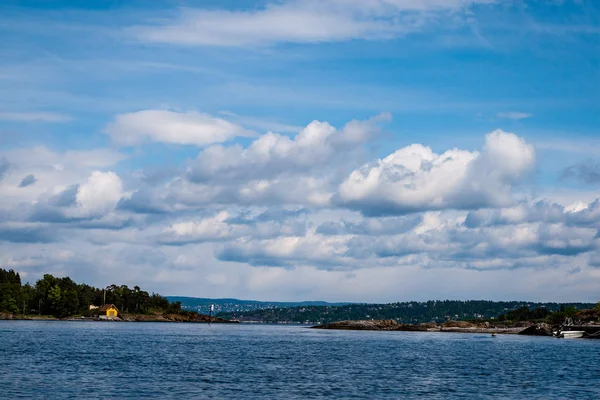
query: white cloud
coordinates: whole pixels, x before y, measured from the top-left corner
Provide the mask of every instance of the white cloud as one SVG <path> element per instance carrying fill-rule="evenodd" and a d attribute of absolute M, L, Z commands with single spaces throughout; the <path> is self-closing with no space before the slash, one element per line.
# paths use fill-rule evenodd
<path fill-rule="evenodd" d="M 43 272 L 63 273 L 93 284 L 109 279 L 115 271 L 121 271 L 122 283 L 140 284 L 164 293 L 193 294 L 200 288 L 213 296 L 267 296 L 365 300 L 398 300 L 397 288 L 406 288 L 408 298 L 439 295 L 472 297 L 488 291 L 469 289 L 474 283 L 501 279 L 494 288 L 516 278 L 525 279 L 509 294 L 499 291 L 496 296 L 544 296 L 535 275 L 564 295 L 580 292 L 560 288 L 556 280 L 575 282 L 573 287 L 592 293 L 591 284 L 600 282 L 600 237 L 600 200 L 581 203 L 582 193 L 572 193 L 559 205 L 556 200 L 526 200 L 514 190 L 535 162 L 534 148 L 516 135 L 497 130 L 489 134 L 481 151 L 454 149 L 438 154 L 422 144 L 413 144 L 362 167 L 366 147 L 389 116 L 384 115 L 367 121 L 352 121 L 339 129 L 326 122 L 314 121 L 293 136 L 269 132 L 246 145 L 213 145 L 201 150 L 187 170 L 182 169 L 164 179 L 146 180 L 105 170 L 124 158 L 122 154 L 105 149 L 56 153 L 43 147 L 6 151 L 0 157 L 11 171 L 0 184 L 2 192 L 0 216 L 0 265 L 20 269 L 32 280 Z M 36 178 L 36 184 L 18 188 L 29 173 Z"/>
<path fill-rule="evenodd" d="M 238 231 L 240 227 L 228 224 L 226 221 L 230 216 L 228 212 L 224 211 L 213 216 L 197 221 L 189 221 L 176 223 L 163 230 L 160 241 L 166 243 L 172 243 L 176 244 L 190 242 L 215 241 L 234 238 L 238 235 Z"/>
<path fill-rule="evenodd" d="M 177 112 L 165 110 L 145 110 L 136 112 L 117 115 L 114 121 L 105 128 L 105 132 L 118 144 L 127 146 L 141 143 L 147 140 L 157 142 L 202 146 L 228 141 L 237 136 L 249 136 L 254 134 L 238 125 L 221 118 L 198 112 Z"/>
<path fill-rule="evenodd" d="M 154 240 L 163 244 L 182 245 L 192 243 L 231 241 L 238 238 L 245 237 L 257 240 L 263 238 L 285 237 L 305 233 L 306 223 L 298 219 L 286 220 L 278 220 L 256 221 L 251 220 L 236 222 L 240 215 L 233 215 L 227 211 L 221 211 L 212 216 L 199 219 L 188 220 L 174 223 L 163 229 L 161 233 L 155 236 Z"/>
<path fill-rule="evenodd" d="M 67 122 L 72 120 L 72 118 L 68 116 L 62 114 L 47 112 L 0 112 L 0 120 L 10 121 L 25 122 Z"/>
<path fill-rule="evenodd" d="M 511 190 L 514 183 L 533 166 L 535 159 L 534 148 L 516 135 L 498 130 L 486 135 L 486 143 L 481 153 L 455 149 L 449 150 L 442 154 L 436 154 L 428 147 L 418 144 L 403 148 L 384 158 L 355 170 L 341 185 L 339 191 L 339 203 L 367 214 L 400 214 L 425 210 L 454 208 L 461 209 L 506 206 L 512 202 Z"/>
<path fill-rule="evenodd" d="M 515 120 L 519 120 L 528 118 L 532 117 L 532 114 L 523 112 L 510 111 L 508 112 L 501 112 L 496 115 L 500 118 Z"/>
<path fill-rule="evenodd" d="M 242 180 L 247 181 L 252 179 L 269 178 L 282 174 L 295 174 L 301 171 L 307 171 L 327 164 L 332 165 L 337 152 L 347 152 L 360 146 L 380 132 L 380 124 L 392 118 L 389 114 L 384 113 L 365 121 L 352 120 L 339 130 L 326 122 L 313 121 L 304 128 L 293 138 L 273 132 L 269 132 L 259 137 L 246 148 L 236 145 L 226 147 L 218 145 L 209 147 L 200 152 L 195 162 L 188 172 L 192 180 L 197 181 Z"/>
<path fill-rule="evenodd" d="M 85 184 L 80 185 L 76 195 L 76 202 L 84 213 L 93 215 L 102 214 L 113 210 L 123 194 L 122 180 L 113 172 L 106 172 L 94 171 L 90 176 Z"/>
<path fill-rule="evenodd" d="M 358 39 L 374 40 L 379 39 L 389 39 L 424 29 L 429 23 L 452 12 L 463 10 L 474 4 L 494 3 L 494 0 L 442 0 L 422 1 L 390 0 L 335 0 L 331 1 L 309 0 L 290 0 L 281 2 L 268 2 L 264 8 L 249 10 L 215 10 L 182 8 L 175 18 L 161 21 L 153 25 L 136 26 L 130 29 L 130 33 L 140 40 L 149 42 L 207 46 L 238 46 L 274 44 L 283 42 L 306 43 L 331 42 Z"/>
<path fill-rule="evenodd" d="M 245 148 L 238 144 L 226 146 L 214 145 L 202 150 L 188 168 L 185 177 L 176 177 L 157 186 L 145 186 L 140 188 L 122 206 L 130 210 L 158 212 L 196 209 L 201 206 L 214 205 L 287 205 L 324 207 L 328 205 L 332 196 L 333 183 L 338 181 L 364 157 L 364 144 L 375 137 L 381 131 L 380 124 L 391 117 L 387 114 L 382 114 L 365 121 L 351 121 L 340 130 L 325 122 L 313 121 L 292 138 L 277 133 L 269 132 L 256 139 Z"/>
<path fill-rule="evenodd" d="M 11 173 L 4 180 L 0 180 L 0 206 L 9 207 L 22 202 L 35 202 L 43 193 L 55 194 L 72 185 L 85 183 L 92 171 L 113 166 L 126 158 L 122 153 L 108 149 L 72 150 L 57 152 L 42 146 L 26 148 L 18 148 L 7 150 L 0 156 L 0 160 L 6 159 L 10 166 Z M 33 175 L 36 180 L 35 185 L 21 186 L 23 176 Z"/>

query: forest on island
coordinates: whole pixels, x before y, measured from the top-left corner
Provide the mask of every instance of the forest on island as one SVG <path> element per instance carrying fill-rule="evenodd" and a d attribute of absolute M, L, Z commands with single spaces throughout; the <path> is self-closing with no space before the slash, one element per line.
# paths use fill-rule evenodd
<path fill-rule="evenodd" d="M 410 324 L 427 322 L 442 323 L 448 320 L 494 320 L 502 322 L 546 319 L 550 320 L 559 319 L 574 315 L 579 310 L 592 308 L 596 305 L 592 303 L 539 303 L 512 301 L 495 301 L 473 300 L 464 301 L 448 300 L 440 301 L 414 302 L 403 302 L 383 304 L 352 304 L 336 306 L 306 306 L 283 308 L 274 308 L 250 311 L 217 313 L 218 317 L 248 321 L 256 321 L 270 323 L 327 323 L 345 320 L 378 320 L 393 319 L 400 323 L 406 323 Z"/>
<path fill-rule="evenodd" d="M 93 287 L 86 284 L 78 284 L 68 277 L 57 278 L 47 273 L 33 285 L 29 283 L 23 284 L 19 273 L 9 270 L 0 269 L 0 312 L 28 315 L 49 315 L 57 317 L 64 317 L 76 315 L 88 315 L 90 311 L 90 305 L 101 306 L 105 304 L 115 304 L 120 312 L 141 314 L 158 313 L 182 313 L 180 302 L 171 303 L 167 298 L 155 293 L 149 293 L 136 286 L 130 288 L 126 285 L 110 285 L 103 289 Z"/>

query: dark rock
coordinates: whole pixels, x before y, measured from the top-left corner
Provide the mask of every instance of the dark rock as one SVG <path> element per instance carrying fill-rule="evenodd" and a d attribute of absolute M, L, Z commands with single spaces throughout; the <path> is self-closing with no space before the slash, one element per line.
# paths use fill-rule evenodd
<path fill-rule="evenodd" d="M 397 330 L 399 324 L 394 320 L 358 320 L 354 321 L 349 320 L 345 321 L 341 321 L 335 322 L 329 324 L 314 326 L 311 328 L 320 329 L 330 329 L 353 330 Z"/>
<path fill-rule="evenodd" d="M 535 324 L 528 327 L 522 330 L 517 334 L 521 335 L 544 336 L 552 336 L 552 329 L 550 325 L 548 324 L 542 323 L 538 323 L 540 324 Z"/>

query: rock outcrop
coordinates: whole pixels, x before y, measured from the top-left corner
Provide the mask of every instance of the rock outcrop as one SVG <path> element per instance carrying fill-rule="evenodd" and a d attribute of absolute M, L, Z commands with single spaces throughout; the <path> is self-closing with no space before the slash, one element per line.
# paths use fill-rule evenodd
<path fill-rule="evenodd" d="M 343 321 L 334 322 L 329 324 L 314 326 L 313 328 L 320 329 L 327 329 L 350 330 L 395 330 L 400 325 L 394 320 L 347 320 Z"/>
<path fill-rule="evenodd" d="M 488 322 L 480 323 L 474 323 L 466 321 L 449 321 L 441 325 L 433 323 L 409 324 L 401 324 L 394 320 L 359 320 L 353 321 L 349 320 L 347 321 L 341 321 L 323 325 L 314 326 L 311 328 L 320 329 L 359 330 L 388 331 L 404 331 L 427 332 L 451 332 L 474 333 L 483 333 L 516 334 L 522 331 L 524 327 L 491 326 Z"/>
<path fill-rule="evenodd" d="M 355 330 L 391 331 L 419 331 L 423 332 L 428 331 L 439 331 L 439 327 L 435 324 L 431 323 L 415 324 L 400 324 L 394 320 L 348 320 L 335 322 L 329 324 L 313 326 L 312 328 L 319 329 Z"/>
<path fill-rule="evenodd" d="M 539 323 L 530 326 L 524 329 L 517 334 L 521 335 L 544 336 L 552 336 L 552 328 L 549 324 L 543 323 Z"/>
<path fill-rule="evenodd" d="M 237 321 L 227 320 L 216 317 L 211 317 L 201 314 L 185 314 L 187 315 L 175 314 L 120 314 L 119 316 L 122 321 L 131 322 L 178 322 L 217 323 L 240 323 Z"/>

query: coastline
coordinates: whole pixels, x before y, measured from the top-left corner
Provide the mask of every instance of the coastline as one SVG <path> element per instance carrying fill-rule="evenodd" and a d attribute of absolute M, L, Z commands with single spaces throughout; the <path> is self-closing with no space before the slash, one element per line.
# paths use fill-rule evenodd
<path fill-rule="evenodd" d="M 58 318 L 53 316 L 35 315 L 20 315 L 0 313 L 0 320 L 17 321 L 61 321 L 102 322 L 137 322 L 192 323 L 213 323 L 220 324 L 239 323 L 239 321 L 222 319 L 217 317 L 211 317 L 201 314 L 194 315 L 162 314 L 158 315 L 154 314 L 150 315 L 142 314 L 121 314 L 118 318 L 110 319 L 103 319 L 95 317 L 71 316 L 62 318 Z"/>

